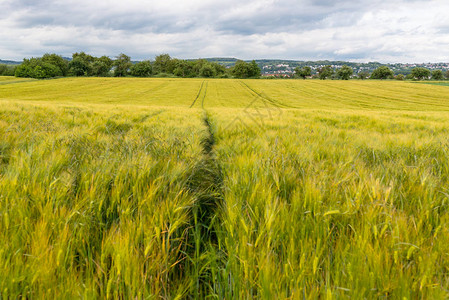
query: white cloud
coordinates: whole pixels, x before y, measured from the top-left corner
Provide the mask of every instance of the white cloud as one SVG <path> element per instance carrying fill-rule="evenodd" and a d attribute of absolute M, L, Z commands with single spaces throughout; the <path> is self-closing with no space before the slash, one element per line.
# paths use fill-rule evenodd
<path fill-rule="evenodd" d="M 449 54 L 446 50 L 449 45 L 449 3 L 442 0 L 408 0 L 376 1 L 285 0 L 258 0 L 245 1 L 192 0 L 180 1 L 174 0 L 156 1 L 130 0 L 126 1 L 110 0 L 93 1 L 89 0 L 66 1 L 46 0 L 0 0 L 0 10 L 4 13 L 0 23 L 0 58 L 20 60 L 24 57 L 37 56 L 53 51 L 66 57 L 77 51 L 85 51 L 94 55 L 105 55 L 114 56 L 123 51 L 134 59 L 152 58 L 163 51 L 180 58 L 190 58 L 220 56 L 244 58 L 332 59 L 362 61 L 407 62 L 449 61 Z"/>

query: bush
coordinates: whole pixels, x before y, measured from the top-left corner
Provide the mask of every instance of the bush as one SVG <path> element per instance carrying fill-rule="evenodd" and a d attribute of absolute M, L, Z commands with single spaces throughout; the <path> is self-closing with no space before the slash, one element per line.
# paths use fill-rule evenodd
<path fill-rule="evenodd" d="M 366 79 L 370 77 L 370 73 L 367 71 L 363 71 L 358 73 L 358 78 L 362 80 Z"/>
<path fill-rule="evenodd" d="M 63 76 L 63 73 L 59 67 L 51 63 L 44 61 L 40 58 L 33 58 L 29 59 L 24 59 L 23 63 L 16 68 L 15 73 L 15 77 L 27 77 L 39 79 L 56 77 L 59 76 Z"/>
<path fill-rule="evenodd" d="M 244 78 L 259 77 L 261 72 L 261 71 L 257 64 L 254 60 L 250 63 L 249 63 L 239 60 L 232 69 L 231 72 L 234 77 L 239 78 Z"/>
<path fill-rule="evenodd" d="M 337 72 L 338 77 L 343 80 L 348 80 L 353 74 L 353 69 L 350 67 L 346 65 L 345 65 L 341 67 Z"/>
<path fill-rule="evenodd" d="M 160 73 L 155 77 L 165 78 L 170 77 L 170 75 L 166 73 Z"/>
<path fill-rule="evenodd" d="M 135 64 L 131 67 L 131 75 L 137 77 L 147 77 L 151 76 L 152 72 L 152 67 L 150 61 L 143 61 Z"/>
<path fill-rule="evenodd" d="M 431 73 L 429 69 L 420 67 L 418 67 L 413 69 L 412 68 L 412 73 L 411 73 L 414 78 L 418 80 L 427 79 L 430 77 Z"/>
<path fill-rule="evenodd" d="M 322 80 L 326 80 L 325 79 L 333 76 L 334 75 L 334 71 L 332 67 L 330 65 L 326 65 L 326 66 L 319 68 L 318 71 L 319 78 Z"/>
<path fill-rule="evenodd" d="M 18 77 L 23 77 L 27 78 L 29 77 L 33 77 L 33 68 L 31 68 L 31 66 L 23 64 L 22 64 L 18 66 L 15 71 L 15 76 Z"/>
<path fill-rule="evenodd" d="M 386 66 L 382 66 L 373 71 L 373 72 L 371 75 L 371 79 L 390 79 L 394 77 L 394 73 L 391 69 Z"/>
<path fill-rule="evenodd" d="M 60 75 L 56 75 L 58 76 L 66 76 L 68 73 L 69 68 L 68 66 L 69 64 L 67 60 L 56 54 L 50 54 L 46 53 L 41 59 L 43 61 L 41 62 L 50 64 L 54 66 L 59 70 L 55 72 Z"/>
<path fill-rule="evenodd" d="M 214 77 L 215 75 L 215 71 L 213 67 L 209 64 L 206 64 L 200 69 L 199 74 L 202 77 Z"/>
<path fill-rule="evenodd" d="M 15 72 L 15 70 L 16 66 L 8 65 L 4 64 L 0 64 L 0 76 L 14 76 Z"/>
<path fill-rule="evenodd" d="M 432 79 L 435 80 L 443 80 L 444 78 L 444 76 L 442 70 L 436 70 L 432 71 Z"/>

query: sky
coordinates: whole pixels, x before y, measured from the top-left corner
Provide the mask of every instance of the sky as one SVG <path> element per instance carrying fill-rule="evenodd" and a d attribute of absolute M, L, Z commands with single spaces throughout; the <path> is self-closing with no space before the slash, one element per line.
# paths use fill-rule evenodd
<path fill-rule="evenodd" d="M 406 63 L 449 62 L 449 0 L 391 0 L 387 1 L 373 0 L 295 0 L 161 0 L 157 1 L 129 0 L 0 0 L 0 59 L 21 60 L 26 57 L 40 56 L 46 53 L 56 53 L 63 56 L 71 57 L 72 53 L 82 51 L 97 56 L 107 55 L 112 58 L 121 53 L 129 55 L 134 60 L 153 59 L 156 54 L 167 53 L 176 58 L 229 57 L 244 59 L 256 59 L 269 58 L 303 60 L 339 60 L 364 62 L 375 61 L 386 63 L 401 62 Z"/>

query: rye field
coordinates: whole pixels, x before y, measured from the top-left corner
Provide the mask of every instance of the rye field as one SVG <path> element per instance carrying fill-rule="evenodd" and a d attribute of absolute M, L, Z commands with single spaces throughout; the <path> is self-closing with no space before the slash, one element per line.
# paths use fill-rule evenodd
<path fill-rule="evenodd" d="M 165 299 L 447 299 L 449 295 L 449 86 L 393 81 L 362 81 L 98 78 L 70 78 L 40 81 L 0 77 L 0 263 L 0 299 L 50 299 L 54 298 Z"/>

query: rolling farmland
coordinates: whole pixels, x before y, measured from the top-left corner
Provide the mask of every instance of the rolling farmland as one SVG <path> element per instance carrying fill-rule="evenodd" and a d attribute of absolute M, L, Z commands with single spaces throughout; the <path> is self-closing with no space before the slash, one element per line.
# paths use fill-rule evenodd
<path fill-rule="evenodd" d="M 89 78 L 70 78 L 39 81 L 0 77 L 0 239 L 0 298 L 205 298 L 319 298 L 415 298 L 446 299 L 449 295 L 449 86 L 393 81 L 345 81 L 281 80 Z"/>

